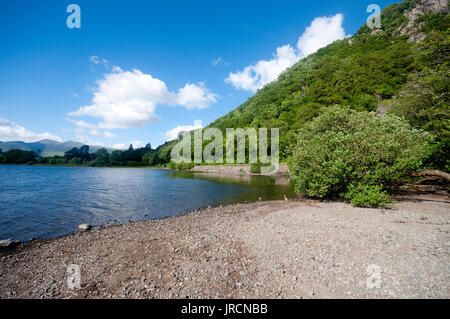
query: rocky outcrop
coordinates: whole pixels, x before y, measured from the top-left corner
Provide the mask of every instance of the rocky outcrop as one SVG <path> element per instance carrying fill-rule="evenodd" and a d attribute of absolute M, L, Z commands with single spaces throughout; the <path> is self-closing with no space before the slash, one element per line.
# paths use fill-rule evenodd
<path fill-rule="evenodd" d="M 424 40 L 425 34 L 420 31 L 423 27 L 423 23 L 419 23 L 418 19 L 423 16 L 430 13 L 438 14 L 441 13 L 448 13 L 448 0 L 421 0 L 413 9 L 405 10 L 404 14 L 409 20 L 406 25 L 401 26 L 398 31 L 398 35 L 409 35 L 409 42 L 420 42 Z"/>

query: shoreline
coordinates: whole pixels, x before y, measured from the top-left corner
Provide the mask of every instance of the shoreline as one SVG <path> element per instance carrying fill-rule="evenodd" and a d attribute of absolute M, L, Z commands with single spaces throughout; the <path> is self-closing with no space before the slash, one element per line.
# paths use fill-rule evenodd
<path fill-rule="evenodd" d="M 278 167 L 283 169 L 283 173 L 277 174 L 267 175 L 259 173 L 250 173 L 250 164 L 239 164 L 217 165 L 197 165 L 190 169 L 180 170 L 171 168 L 167 166 L 91 166 L 87 165 L 65 164 L 51 164 L 29 163 L 0 163 L 0 165 L 11 166 L 27 166 L 31 167 L 35 166 L 40 167 L 61 167 L 104 168 L 132 168 L 141 169 L 164 170 L 181 171 L 197 173 L 205 173 L 218 174 L 226 176 L 244 175 L 255 176 L 267 176 L 277 178 L 290 178 L 288 165 L 284 163 Z M 247 168 L 244 170 L 240 170 L 243 167 Z M 239 171 L 235 170 L 239 168 Z"/>
<path fill-rule="evenodd" d="M 42 167 L 69 167 L 96 168 L 130 168 L 151 169 L 171 170 L 173 170 L 167 167 L 147 166 L 94 166 L 82 165 L 66 164 L 68 165 L 62 164 L 42 164 L 34 163 L 30 164 L 26 163 L 0 163 L 0 165 L 30 166 L 31 167 L 35 166 Z"/>
<path fill-rule="evenodd" d="M 341 202 L 323 202 L 311 200 L 268 201 L 202 209 L 179 216 L 110 226 L 68 236 L 39 240 L 21 244 L 10 254 L 0 255 L 0 298 L 448 298 L 447 281 L 449 274 L 448 266 L 449 216 L 450 202 L 447 197 L 429 197 L 421 199 L 407 198 L 399 202 L 391 209 L 372 209 L 356 208 Z M 373 264 L 380 265 L 383 285 L 378 289 L 367 289 L 366 284 L 366 267 Z M 69 264 L 81 265 L 81 289 L 71 290 L 66 287 L 66 269 Z"/>
<path fill-rule="evenodd" d="M 219 174 L 230 175 L 244 175 L 261 176 L 284 177 L 289 177 L 289 169 L 286 163 L 282 163 L 277 167 L 280 169 L 280 173 L 269 175 L 258 173 L 254 173 L 250 172 L 250 168 L 251 164 L 221 164 L 213 165 L 209 164 L 201 165 L 203 164 L 195 165 L 192 169 L 179 170 L 170 168 L 167 163 L 165 166 L 94 166 L 79 164 L 81 165 L 73 164 L 52 164 L 30 163 L 0 163 L 0 165 L 30 166 L 47 167 L 82 167 L 105 168 L 136 168 L 155 169 L 179 171 Z"/>
<path fill-rule="evenodd" d="M 260 176 L 268 176 L 276 178 L 290 178 L 290 170 L 287 163 L 280 163 L 275 167 L 276 173 L 267 174 L 261 173 L 253 173 L 251 170 L 251 164 L 247 164 L 209 165 L 197 165 L 190 169 L 190 171 L 195 172 L 210 174 L 215 174 L 227 176 L 239 175 Z"/>

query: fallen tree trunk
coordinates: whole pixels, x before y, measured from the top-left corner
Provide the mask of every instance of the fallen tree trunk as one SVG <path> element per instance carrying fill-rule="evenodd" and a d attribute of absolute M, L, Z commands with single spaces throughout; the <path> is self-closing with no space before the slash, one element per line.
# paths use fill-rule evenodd
<path fill-rule="evenodd" d="M 424 170 L 426 171 L 416 172 L 418 173 L 413 173 L 413 176 L 437 176 L 441 177 L 450 183 L 450 174 L 447 173 L 442 171 L 436 170 Z"/>
<path fill-rule="evenodd" d="M 443 195 L 447 195 L 448 193 L 448 189 L 447 187 L 432 185 L 420 185 L 410 184 L 406 184 L 399 187 L 399 190 L 403 191 L 419 193 L 433 193 Z"/>

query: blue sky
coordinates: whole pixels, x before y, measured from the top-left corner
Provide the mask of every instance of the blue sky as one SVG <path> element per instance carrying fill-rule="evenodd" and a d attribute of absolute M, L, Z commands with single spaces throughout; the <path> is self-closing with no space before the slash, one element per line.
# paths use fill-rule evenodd
<path fill-rule="evenodd" d="M 190 129 L 196 119 L 206 125 L 240 105 L 260 87 L 272 80 L 284 69 L 299 59 L 331 41 L 354 34 L 370 15 L 365 9 L 374 2 L 382 8 L 396 1 L 377 0 L 329 1 L 220 1 L 182 0 L 152 1 L 48 0 L 32 1 L 17 0 L 2 2 L 0 13 L 0 141 L 19 140 L 31 141 L 48 138 L 119 147 L 133 143 L 135 147 L 149 143 L 156 146 L 173 137 L 180 130 Z M 66 7 L 72 3 L 78 4 L 81 9 L 81 29 L 68 29 Z"/>

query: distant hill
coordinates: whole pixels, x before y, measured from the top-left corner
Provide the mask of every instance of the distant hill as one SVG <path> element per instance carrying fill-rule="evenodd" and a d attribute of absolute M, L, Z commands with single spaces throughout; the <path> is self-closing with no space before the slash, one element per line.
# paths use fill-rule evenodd
<path fill-rule="evenodd" d="M 61 142 L 47 139 L 39 141 L 28 143 L 21 141 L 0 142 L 0 149 L 3 151 L 7 151 L 13 149 L 18 149 L 28 151 L 40 152 L 40 155 L 43 156 L 64 155 L 65 152 L 75 147 L 78 148 L 86 144 L 71 141 Z M 101 148 L 101 146 L 89 146 L 90 152 L 92 153 Z M 109 152 L 113 149 L 107 148 Z"/>

